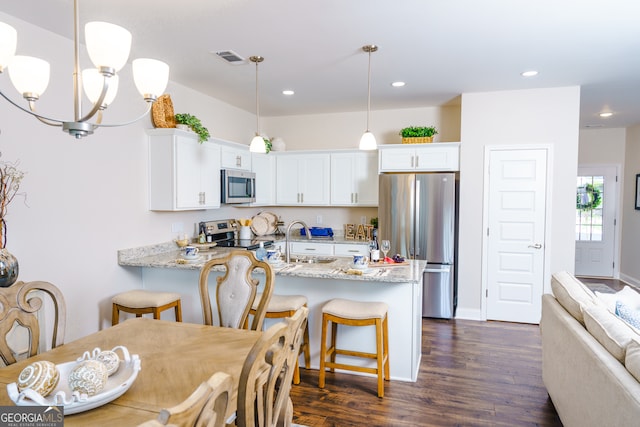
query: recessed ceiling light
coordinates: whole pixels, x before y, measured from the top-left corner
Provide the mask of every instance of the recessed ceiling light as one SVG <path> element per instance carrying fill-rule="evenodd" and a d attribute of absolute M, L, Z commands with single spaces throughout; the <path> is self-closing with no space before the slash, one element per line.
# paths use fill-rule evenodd
<path fill-rule="evenodd" d="M 614 114 L 611 112 L 603 112 L 599 114 L 600 117 L 605 118 L 611 117 Z"/>
<path fill-rule="evenodd" d="M 521 73 L 521 76 L 526 77 L 532 77 L 537 75 L 538 73 L 538 71 L 532 70 L 528 71 L 525 71 Z"/>
<path fill-rule="evenodd" d="M 397 81 L 390 84 L 394 87 L 401 87 L 405 86 L 405 82 L 399 81 Z"/>
<path fill-rule="evenodd" d="M 294 95 L 295 92 L 292 90 L 283 90 L 282 93 L 283 94 L 288 96 L 293 95 Z"/>

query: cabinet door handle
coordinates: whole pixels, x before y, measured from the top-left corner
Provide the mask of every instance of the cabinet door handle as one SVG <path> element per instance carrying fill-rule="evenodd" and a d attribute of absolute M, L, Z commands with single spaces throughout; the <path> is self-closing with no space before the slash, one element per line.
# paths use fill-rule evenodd
<path fill-rule="evenodd" d="M 415 167 L 418 168 L 419 166 L 419 156 L 416 156 Z"/>
<path fill-rule="evenodd" d="M 304 193 L 300 193 L 300 195 L 301 197 L 300 196 L 301 203 L 304 203 Z"/>
<path fill-rule="evenodd" d="M 355 203 L 358 203 L 358 193 L 354 193 L 355 199 Z"/>
<path fill-rule="evenodd" d="M 543 246 L 539 243 L 535 243 L 537 244 L 529 245 L 528 244 L 528 248 L 539 249 L 543 248 L 541 247 Z"/>
<path fill-rule="evenodd" d="M 414 157 L 412 154 L 411 158 L 411 162 L 410 165 L 412 169 L 414 166 Z"/>

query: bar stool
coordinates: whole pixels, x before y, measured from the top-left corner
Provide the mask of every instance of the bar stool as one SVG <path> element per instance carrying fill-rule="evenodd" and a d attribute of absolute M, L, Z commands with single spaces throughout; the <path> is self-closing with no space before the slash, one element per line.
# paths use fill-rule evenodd
<path fill-rule="evenodd" d="M 115 295 L 112 299 L 112 325 L 119 324 L 119 315 L 120 311 L 135 314 L 137 318 L 145 314 L 153 314 L 153 319 L 160 319 L 160 313 L 171 308 L 175 308 L 175 315 L 176 321 L 181 322 L 182 318 L 180 294 L 169 292 L 158 292 L 143 290 L 132 290 Z"/>
<path fill-rule="evenodd" d="M 300 295 L 280 295 L 272 294 L 271 298 L 267 307 L 265 318 L 284 318 L 293 316 L 300 307 L 307 306 L 307 297 Z M 309 369 L 310 364 L 309 332 L 307 323 L 304 332 L 303 341 L 301 344 L 299 354 L 304 353 L 305 369 Z M 263 294 L 258 293 L 249 314 L 254 315 Z M 300 384 L 299 364 L 297 360 L 293 378 L 293 384 Z"/>
<path fill-rule="evenodd" d="M 378 383 L 378 397 L 382 398 L 384 394 L 384 380 L 390 380 L 389 368 L 388 339 L 388 307 L 386 303 L 380 302 L 365 302 L 342 299 L 332 299 L 322 307 L 322 324 L 320 358 L 319 387 L 324 389 L 325 383 L 325 369 L 329 368 L 332 373 L 336 368 L 346 370 L 369 373 L 377 375 Z M 337 328 L 338 324 L 349 326 L 376 326 L 376 353 L 371 353 L 336 348 Z M 372 368 L 341 363 L 336 363 L 336 355 L 343 355 L 364 358 L 376 359 L 378 367 Z M 327 350 L 327 329 L 331 321 L 331 344 Z"/>

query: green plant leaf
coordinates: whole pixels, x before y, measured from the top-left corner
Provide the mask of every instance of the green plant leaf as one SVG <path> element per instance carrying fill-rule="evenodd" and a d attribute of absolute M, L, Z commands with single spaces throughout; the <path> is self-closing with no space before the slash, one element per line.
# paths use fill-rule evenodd
<path fill-rule="evenodd" d="M 426 127 L 418 127 L 413 126 L 409 127 L 406 127 L 401 130 L 399 134 L 403 137 L 407 138 L 410 137 L 431 137 L 438 134 L 438 132 L 436 128 L 432 126 Z"/>
<path fill-rule="evenodd" d="M 202 143 L 206 141 L 210 138 L 210 134 L 208 129 L 202 125 L 201 121 L 195 116 L 188 113 L 179 113 L 175 115 L 176 123 L 180 124 L 184 124 L 190 127 L 194 132 L 198 134 L 199 138 L 199 142 Z"/>

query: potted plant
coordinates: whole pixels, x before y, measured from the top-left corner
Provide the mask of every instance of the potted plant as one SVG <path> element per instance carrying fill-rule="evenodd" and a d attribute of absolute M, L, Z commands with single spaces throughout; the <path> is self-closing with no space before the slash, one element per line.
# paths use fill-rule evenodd
<path fill-rule="evenodd" d="M 194 132 L 198 134 L 199 138 L 199 142 L 201 143 L 209 139 L 210 134 L 207 128 L 203 126 L 201 122 L 198 118 L 193 115 L 186 113 L 179 113 L 175 115 L 175 119 L 177 124 L 182 124 L 187 126 Z"/>
<path fill-rule="evenodd" d="M 421 143 L 428 143 L 433 142 L 433 137 L 438 133 L 437 129 L 433 126 L 425 127 L 418 127 L 413 126 L 409 127 L 406 127 L 401 130 L 399 134 L 402 136 L 402 144 Z"/>

